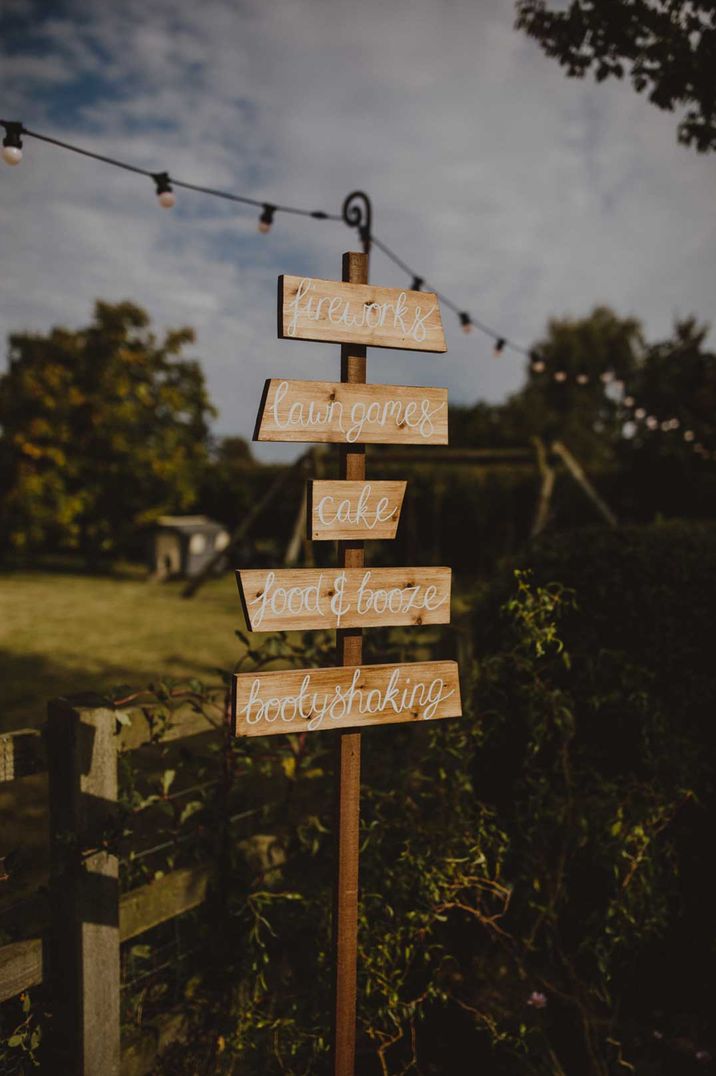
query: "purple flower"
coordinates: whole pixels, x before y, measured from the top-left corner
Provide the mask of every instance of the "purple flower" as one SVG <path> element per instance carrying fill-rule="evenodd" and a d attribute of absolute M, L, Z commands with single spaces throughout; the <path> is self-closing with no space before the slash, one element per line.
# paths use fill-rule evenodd
<path fill-rule="evenodd" d="M 539 991 L 533 991 L 528 998 L 527 1003 L 530 1006 L 539 1009 L 544 1009 L 547 1005 L 547 998 L 545 994 Z"/>

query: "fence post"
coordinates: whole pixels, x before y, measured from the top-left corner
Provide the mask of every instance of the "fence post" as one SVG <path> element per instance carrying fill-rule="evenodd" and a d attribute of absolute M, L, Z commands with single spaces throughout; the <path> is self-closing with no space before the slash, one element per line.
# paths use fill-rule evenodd
<path fill-rule="evenodd" d="M 117 743 L 114 712 L 101 699 L 90 696 L 74 696 L 51 701 L 48 708 L 47 743 L 49 785 L 51 889 L 50 960 L 55 1005 L 54 1036 L 57 1054 L 54 1071 L 80 1076 L 120 1076 L 120 979 L 118 858 L 107 839 L 117 824 Z"/>

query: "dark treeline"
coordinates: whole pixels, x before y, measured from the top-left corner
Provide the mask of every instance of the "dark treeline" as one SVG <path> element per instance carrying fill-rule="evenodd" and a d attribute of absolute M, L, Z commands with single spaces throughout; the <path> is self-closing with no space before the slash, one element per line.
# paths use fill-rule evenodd
<path fill-rule="evenodd" d="M 501 556 L 519 549 L 530 536 L 540 490 L 535 451 L 558 441 L 566 446 L 620 522 L 648 522 L 656 518 L 711 516 L 716 484 L 714 463 L 693 453 L 693 443 L 716 446 L 716 356 L 704 347 L 706 330 L 690 319 L 676 324 L 673 339 L 649 345 L 638 322 L 599 307 L 585 318 L 552 320 L 536 348 L 546 367 L 540 374 L 529 366 L 524 386 L 503 403 L 452 407 L 450 419 L 451 447 L 491 450 L 490 462 L 448 463 L 437 449 L 434 462 L 384 462 L 385 449 L 371 449 L 370 475 L 408 478 L 409 487 L 396 543 L 373 546 L 375 563 L 393 559 L 449 563 L 459 572 L 481 575 Z M 0 379 L 0 540 L 5 553 L 28 556 L 49 552 L 75 552 L 91 563 L 119 556 L 141 558 L 148 529 L 162 514 L 202 512 L 234 529 L 283 468 L 259 465 L 243 437 L 212 438 L 209 425 L 216 412 L 209 400 L 200 363 L 183 355 L 194 339 L 191 329 L 172 330 L 158 340 L 145 311 L 131 303 L 97 303 L 91 325 L 77 331 L 55 328 L 48 335 L 15 334 L 10 337 L 8 370 Z M 303 494 L 305 475 L 297 473 L 257 524 L 236 558 L 275 558 L 289 540 Z M 593 503 L 561 466 L 550 503 L 549 525 L 560 530 L 598 521 Z M 633 411 L 623 405 L 625 393 L 660 420 L 677 418 L 680 428 L 666 432 L 629 421 Z M 601 381 L 606 370 L 628 387 L 622 395 Z M 522 457 L 499 463 L 499 451 L 520 450 Z M 554 380 L 556 370 L 568 375 L 564 381 Z"/>

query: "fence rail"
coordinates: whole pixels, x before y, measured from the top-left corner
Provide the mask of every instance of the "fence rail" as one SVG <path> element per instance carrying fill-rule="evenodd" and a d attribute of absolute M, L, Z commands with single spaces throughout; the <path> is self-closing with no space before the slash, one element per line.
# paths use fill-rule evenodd
<path fill-rule="evenodd" d="M 50 702 L 45 733 L 26 729 L 0 735 L 0 784 L 47 771 L 49 795 L 50 895 L 50 923 L 43 935 L 0 946 L 0 1003 L 41 984 L 48 986 L 57 1016 L 54 1049 L 58 1058 L 54 1071 L 66 1071 L 78 1076 L 119 1076 L 120 1070 L 140 1073 L 137 1057 L 122 1059 L 120 1047 L 120 944 L 198 907 L 206 899 L 211 873 L 207 865 L 181 867 L 121 895 L 119 891 L 119 859 L 105 836 L 118 816 L 117 755 L 153 742 L 168 743 L 221 727 L 191 705 L 179 706 L 167 721 L 154 719 L 139 707 L 118 708 L 95 696 L 77 696 Z"/>

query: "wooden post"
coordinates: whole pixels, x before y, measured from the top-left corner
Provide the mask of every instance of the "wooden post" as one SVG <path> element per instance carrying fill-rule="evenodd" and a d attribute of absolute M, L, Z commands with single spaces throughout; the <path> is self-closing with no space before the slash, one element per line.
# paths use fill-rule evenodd
<path fill-rule="evenodd" d="M 96 700 L 81 697 L 53 700 L 49 705 L 47 732 L 50 820 L 51 890 L 51 956 L 53 984 L 57 1007 L 54 1022 L 57 1055 L 52 1071 L 82 1076 L 120 1076 L 120 988 L 118 856 L 104 845 L 117 820 L 117 745 L 114 713 Z"/>
<path fill-rule="evenodd" d="M 353 1076 L 355 1056 L 359 858 L 361 732 L 343 731 L 337 733 L 336 778 L 336 869 L 333 916 L 335 967 L 334 994 L 334 1076 Z M 366 347 L 348 344 L 341 347 L 341 382 L 366 383 Z M 337 631 L 338 665 L 359 665 L 362 660 L 362 628 Z M 348 480 L 363 480 L 365 476 L 365 449 L 360 444 L 340 447 L 340 478 Z M 342 281 L 359 284 L 368 283 L 368 254 L 350 252 L 343 255 Z M 364 543 L 360 541 L 338 542 L 339 565 L 348 568 L 361 568 L 364 563 Z"/>

